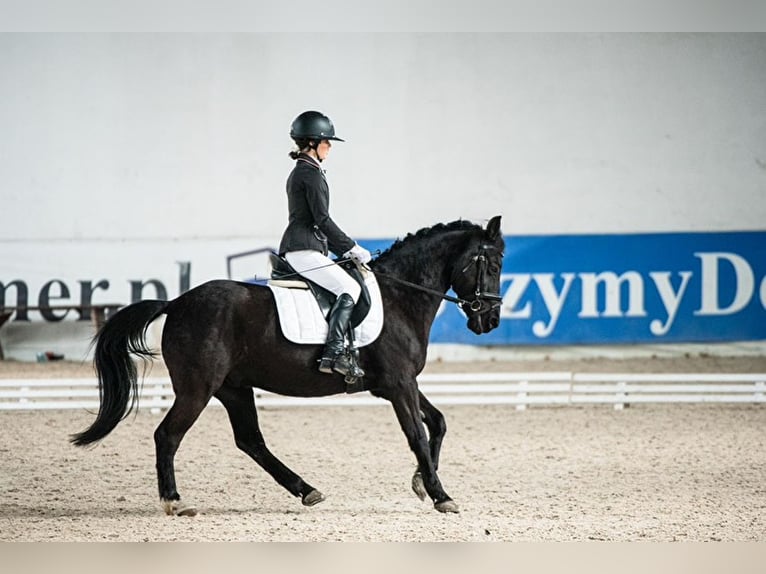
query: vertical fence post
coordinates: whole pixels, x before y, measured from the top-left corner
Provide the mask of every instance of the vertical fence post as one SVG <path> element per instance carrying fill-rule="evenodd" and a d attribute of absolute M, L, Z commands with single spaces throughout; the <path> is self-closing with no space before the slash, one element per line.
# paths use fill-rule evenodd
<path fill-rule="evenodd" d="M 157 393 L 151 400 L 156 404 L 150 410 L 151 414 L 157 415 L 161 413 L 163 409 L 162 404 L 166 397 L 162 393 L 164 389 L 164 384 L 160 383 L 154 386 L 154 388 Z"/>
<path fill-rule="evenodd" d="M 626 387 L 627 385 L 625 381 L 619 381 L 617 384 L 617 390 L 616 397 L 623 399 L 623 402 L 617 402 L 613 405 L 615 410 L 622 410 L 625 408 L 627 401 L 627 396 Z"/>
<path fill-rule="evenodd" d="M 528 386 L 528 381 L 519 381 L 519 391 L 517 395 L 520 401 L 516 406 L 516 410 L 522 411 L 527 409 L 527 404 L 528 394 L 527 390 Z"/>
<path fill-rule="evenodd" d="M 764 402 L 764 394 L 766 390 L 766 381 L 756 381 L 755 384 L 755 389 L 754 398 L 756 402 Z"/>
<path fill-rule="evenodd" d="M 26 386 L 22 386 L 20 389 L 21 393 L 21 395 L 19 398 L 19 403 L 28 403 L 29 399 L 25 396 L 30 391 L 30 387 Z"/>

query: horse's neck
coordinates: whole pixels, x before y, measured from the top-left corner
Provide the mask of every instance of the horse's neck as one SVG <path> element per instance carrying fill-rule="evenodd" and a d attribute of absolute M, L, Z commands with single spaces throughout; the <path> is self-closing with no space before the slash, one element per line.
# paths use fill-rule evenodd
<path fill-rule="evenodd" d="M 433 292 L 446 293 L 450 286 L 454 262 L 465 241 L 463 234 L 459 232 L 451 232 L 413 240 L 380 260 L 374 269 L 432 291 L 428 293 L 414 287 L 383 280 L 382 285 L 389 296 L 402 303 L 400 307 L 404 311 L 405 321 L 411 323 L 414 329 L 427 337 L 432 323 L 435 318 L 442 300 L 434 296 Z"/>
<path fill-rule="evenodd" d="M 420 239 L 415 243 L 406 244 L 382 257 L 374 263 L 373 269 L 419 286 L 444 294 L 449 289 L 454 261 L 464 239 L 453 233 Z M 430 330 L 442 301 L 432 293 L 428 293 L 381 278 L 379 282 L 384 300 L 388 300 L 387 321 L 392 320 L 396 321 L 398 335 L 403 340 L 408 340 L 408 352 L 412 353 L 418 373 L 425 363 Z M 410 330 L 414 339 L 404 335 L 404 330 Z"/>
<path fill-rule="evenodd" d="M 416 244 L 404 246 L 400 251 L 390 257 L 381 265 L 380 269 L 399 278 L 424 287 L 444 293 L 449 287 L 452 274 L 452 267 L 458 245 L 464 241 L 460 234 L 454 233 L 446 233 L 421 240 Z"/>
<path fill-rule="evenodd" d="M 404 245 L 376 261 L 373 269 L 419 286 L 444 294 L 449 288 L 454 260 L 463 240 L 454 233 L 446 234 L 421 239 L 415 244 Z M 420 369 L 424 365 L 430 330 L 442 301 L 431 293 L 426 293 L 415 288 L 383 279 L 379 282 L 384 298 L 389 300 L 389 312 L 398 317 L 399 329 L 409 329 L 420 344 L 410 346 L 410 352 L 415 353 Z"/>

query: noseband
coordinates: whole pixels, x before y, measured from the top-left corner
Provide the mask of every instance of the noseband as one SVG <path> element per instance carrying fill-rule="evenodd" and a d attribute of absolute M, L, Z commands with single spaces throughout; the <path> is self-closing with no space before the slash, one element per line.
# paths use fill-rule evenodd
<path fill-rule="evenodd" d="M 484 276 L 488 262 L 486 252 L 496 248 L 490 245 L 481 245 L 477 254 L 472 257 L 468 264 L 460 273 L 464 276 L 474 264 L 477 268 L 476 287 L 474 299 L 470 301 L 459 297 L 453 297 L 444 293 L 374 270 L 375 275 L 439 297 L 444 300 L 455 303 L 463 309 L 467 308 L 474 313 L 483 314 L 498 308 L 502 303 L 502 296 L 498 293 L 492 293 L 484 291 Z M 450 283 L 454 285 L 458 274 L 454 272 Z M 489 303 L 488 309 L 481 310 L 485 301 Z"/>
<path fill-rule="evenodd" d="M 477 274 L 475 283 L 476 287 L 474 295 L 474 299 L 470 302 L 462 299 L 455 301 L 462 309 L 466 304 L 472 312 L 482 314 L 493 310 L 502 305 L 502 296 L 498 293 L 487 292 L 484 288 L 484 279 L 486 270 L 488 263 L 486 252 L 496 248 L 490 245 L 481 245 L 478 253 L 472 257 L 468 264 L 462 269 L 461 274 L 463 275 L 467 274 L 470 268 L 475 265 Z M 481 310 L 484 303 L 488 301 L 489 305 L 487 309 Z M 454 286 L 456 274 L 453 274 L 452 283 Z"/>

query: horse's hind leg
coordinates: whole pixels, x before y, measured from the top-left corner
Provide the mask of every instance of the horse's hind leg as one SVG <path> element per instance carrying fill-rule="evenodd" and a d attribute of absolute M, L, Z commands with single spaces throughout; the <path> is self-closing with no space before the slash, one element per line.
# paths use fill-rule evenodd
<path fill-rule="evenodd" d="M 198 512 L 193 506 L 182 503 L 176 488 L 174 465 L 174 457 L 185 434 L 194 423 L 207 404 L 208 400 L 202 397 L 177 396 L 172 406 L 154 433 L 159 493 L 164 510 L 169 515 L 177 515 L 194 516 Z"/>
<path fill-rule="evenodd" d="M 324 496 L 286 466 L 272 454 L 266 445 L 258 423 L 257 411 L 255 406 L 252 388 L 234 387 L 226 384 L 213 395 L 220 401 L 226 409 L 231 423 L 235 439 L 236 446 L 252 458 L 283 487 L 296 497 L 300 497 L 304 506 L 312 506 L 324 500 Z"/>
<path fill-rule="evenodd" d="M 431 459 L 435 471 L 438 471 L 441 446 L 446 430 L 446 422 L 442 413 L 419 391 L 419 402 L 423 420 L 428 428 L 429 436 L 429 444 Z M 412 489 L 421 500 L 425 500 L 427 493 L 423 482 L 422 471 L 418 466 L 412 478 Z"/>

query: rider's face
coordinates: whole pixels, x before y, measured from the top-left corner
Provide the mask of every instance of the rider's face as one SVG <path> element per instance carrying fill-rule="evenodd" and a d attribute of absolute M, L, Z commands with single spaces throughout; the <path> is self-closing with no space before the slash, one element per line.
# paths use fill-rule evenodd
<path fill-rule="evenodd" d="M 321 162 L 326 159 L 329 154 L 332 144 L 329 140 L 323 140 L 317 145 L 316 152 L 318 157 Z"/>

